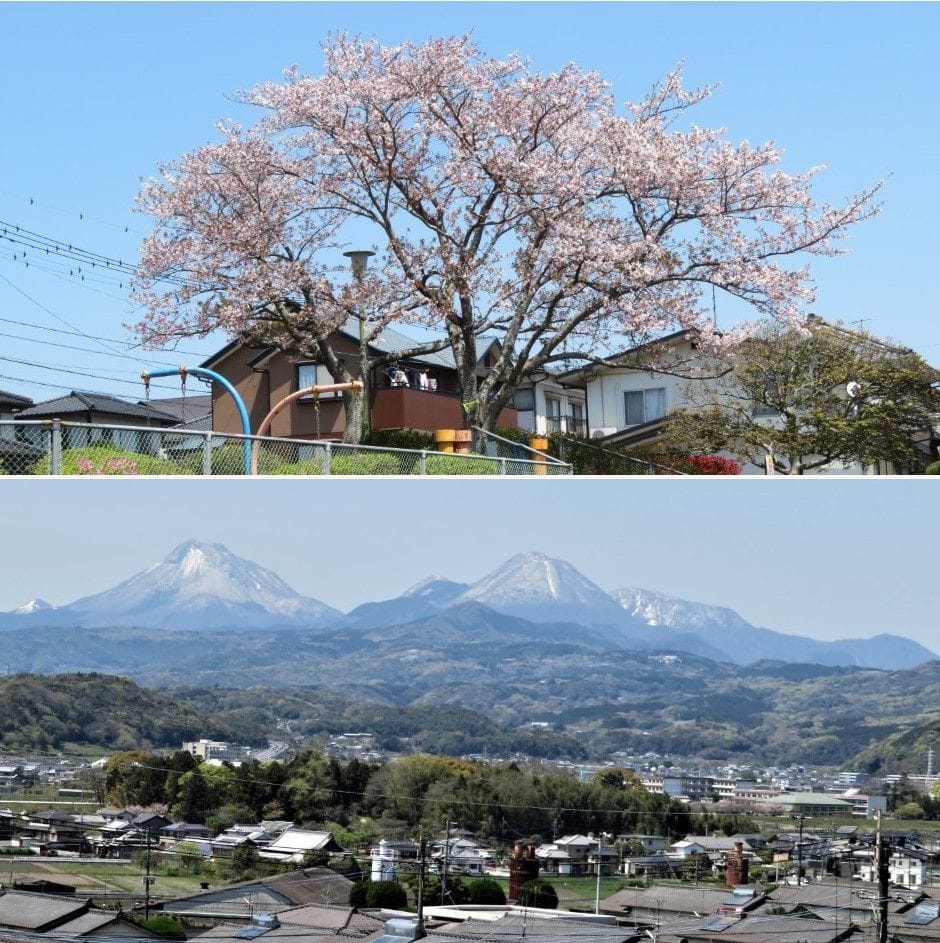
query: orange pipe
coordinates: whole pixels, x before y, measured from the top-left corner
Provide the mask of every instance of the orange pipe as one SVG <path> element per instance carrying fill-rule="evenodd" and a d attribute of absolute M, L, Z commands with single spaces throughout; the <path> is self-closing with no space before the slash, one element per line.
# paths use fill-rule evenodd
<path fill-rule="evenodd" d="M 256 436 L 261 437 L 266 434 L 278 413 L 288 404 L 300 398 L 312 395 L 317 396 L 323 393 L 354 391 L 362 391 L 363 387 L 362 381 L 356 380 L 345 383 L 328 384 L 318 386 L 316 385 L 296 391 L 279 401 L 269 412 L 259 426 Z M 251 475 L 257 475 L 259 443 L 255 440 L 252 448 Z"/>

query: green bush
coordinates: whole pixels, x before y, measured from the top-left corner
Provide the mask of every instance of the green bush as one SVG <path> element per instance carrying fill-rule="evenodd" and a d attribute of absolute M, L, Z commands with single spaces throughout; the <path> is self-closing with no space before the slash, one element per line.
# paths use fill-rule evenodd
<path fill-rule="evenodd" d="M 405 908 L 407 901 L 407 893 L 405 887 L 397 881 L 369 881 L 365 896 L 366 906 L 371 908 L 400 909 Z"/>
<path fill-rule="evenodd" d="M 478 905 L 501 905 L 506 903 L 506 894 L 500 883 L 493 879 L 484 877 L 469 882 L 467 893 L 467 903 Z"/>
<path fill-rule="evenodd" d="M 111 445 L 93 445 L 67 449 L 62 452 L 61 461 L 61 474 L 94 476 L 177 475 L 187 474 L 186 468 L 176 462 L 157 458 L 153 456 L 121 449 Z M 49 472 L 49 458 L 44 456 L 34 463 L 31 474 L 44 475 Z"/>
<path fill-rule="evenodd" d="M 929 464 L 925 469 L 925 474 L 930 475 L 940 475 L 940 461 Z"/>
<path fill-rule="evenodd" d="M 495 475 L 500 473 L 500 467 L 498 462 L 477 457 L 443 453 L 436 453 L 427 455 L 426 466 L 426 474 L 431 475 Z"/>
<path fill-rule="evenodd" d="M 423 430 L 411 429 L 399 429 L 397 430 L 374 430 L 363 437 L 361 444 L 391 448 L 418 450 L 434 449 L 434 437 L 432 433 Z"/>
<path fill-rule="evenodd" d="M 527 444 L 530 437 L 534 436 L 533 432 L 514 427 L 497 427 L 493 432 L 503 438 L 522 443 Z"/>
<path fill-rule="evenodd" d="M 367 878 L 354 882 L 350 888 L 349 895 L 349 906 L 359 908 L 367 906 L 367 894 L 369 886 L 372 882 Z"/>
<path fill-rule="evenodd" d="M 355 454 L 333 454 L 330 469 L 332 475 L 402 475 L 402 466 L 401 457 L 396 455 L 370 452 L 362 452 Z"/>
<path fill-rule="evenodd" d="M 160 915 L 141 921 L 139 925 L 143 928 L 159 936 L 164 939 L 177 940 L 186 940 L 187 938 L 183 925 L 179 921 L 172 917 Z"/>
<path fill-rule="evenodd" d="M 519 891 L 518 902 L 520 906 L 548 909 L 557 909 L 558 899 L 555 889 L 548 881 L 537 879 L 523 884 Z"/>

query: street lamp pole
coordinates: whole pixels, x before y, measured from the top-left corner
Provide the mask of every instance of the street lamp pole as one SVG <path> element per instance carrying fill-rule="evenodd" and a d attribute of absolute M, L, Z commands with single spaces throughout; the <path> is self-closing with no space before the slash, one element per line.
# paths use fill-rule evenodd
<path fill-rule="evenodd" d="M 362 398 L 362 434 L 366 433 L 370 426 L 370 385 L 368 371 L 368 347 L 366 335 L 364 312 L 361 305 L 357 306 L 359 326 L 359 346 L 360 374 L 363 385 Z M 351 250 L 342 254 L 350 260 L 353 277 L 357 283 L 361 283 L 368 265 L 368 261 L 375 253 L 368 250 Z"/>

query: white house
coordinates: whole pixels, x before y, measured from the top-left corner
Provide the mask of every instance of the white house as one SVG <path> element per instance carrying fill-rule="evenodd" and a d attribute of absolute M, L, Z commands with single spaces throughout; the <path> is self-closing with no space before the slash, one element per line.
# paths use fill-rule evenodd
<path fill-rule="evenodd" d="M 332 832 L 314 831 L 302 829 L 288 828 L 279 835 L 276 840 L 267 845 L 259 855 L 264 858 L 301 863 L 307 853 L 318 852 L 340 853 L 346 850 L 336 842 Z"/>
<path fill-rule="evenodd" d="M 383 839 L 371 850 L 371 881 L 395 880 L 398 874 L 416 872 L 419 853 L 419 845 L 411 839 Z"/>
<path fill-rule="evenodd" d="M 511 404 L 517 410 L 519 427 L 537 435 L 546 436 L 556 433 L 562 433 L 575 437 L 587 437 L 587 410 L 585 384 L 576 377 L 563 380 L 559 375 L 548 373 L 539 373 L 523 383 L 515 390 Z"/>
<path fill-rule="evenodd" d="M 721 378 L 732 374 L 732 364 L 698 350 L 696 331 L 682 330 L 623 352 L 617 359 L 618 366 L 589 366 L 560 375 L 559 382 L 573 387 L 583 385 L 586 392 L 589 437 L 598 444 L 627 448 L 653 445 L 659 440 L 665 417 L 672 411 L 691 405 L 694 399 L 694 392 L 707 383 L 720 388 Z M 836 474 L 880 474 L 894 472 L 885 462 L 874 468 L 833 462 L 806 472 L 813 475 Z M 753 415 L 756 420 L 770 426 L 780 421 L 777 415 L 755 405 Z M 764 470 L 744 459 L 742 472 L 746 474 L 764 474 Z M 827 325 L 819 317 L 816 324 Z"/>
<path fill-rule="evenodd" d="M 483 847 L 473 840 L 463 837 L 454 837 L 433 843 L 430 855 L 433 869 L 442 873 L 472 875 L 479 876 L 484 874 L 486 870 L 497 859 L 494 850 Z"/>

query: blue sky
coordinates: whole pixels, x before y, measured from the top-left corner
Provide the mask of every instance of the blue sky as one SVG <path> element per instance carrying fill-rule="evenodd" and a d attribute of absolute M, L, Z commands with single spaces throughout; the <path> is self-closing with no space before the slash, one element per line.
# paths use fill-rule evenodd
<path fill-rule="evenodd" d="M 365 601 L 392 597 L 431 574 L 473 582 L 517 552 L 536 550 L 569 561 L 605 590 L 636 586 L 733 608 L 755 625 L 818 638 L 858 637 L 887 632 L 909 636 L 937 652 L 937 615 L 940 610 L 940 584 L 936 577 L 936 489 L 928 479 L 795 481 L 782 488 L 777 480 L 601 480 L 487 481 L 383 480 L 362 481 L 112 480 L 18 480 L 3 482 L 5 540 L 0 541 L 0 611 L 12 609 L 39 595 L 57 605 L 106 588 L 153 564 L 186 538 L 223 542 L 234 552 L 277 572 L 298 591 L 345 610 Z"/>
<path fill-rule="evenodd" d="M 731 139 L 774 140 L 784 149 L 787 171 L 827 164 L 816 191 L 819 198 L 837 200 L 887 176 L 884 213 L 851 236 L 851 255 L 813 263 L 819 287 L 815 311 L 827 318 L 858 321 L 879 335 L 895 338 L 940 363 L 937 277 L 938 130 L 930 115 L 940 50 L 940 5 L 929 3 L 702 3 L 624 4 L 606 3 L 104 4 L 4 3 L 0 11 L 0 220 L 132 262 L 147 222 L 129 212 L 141 178 L 151 175 L 158 164 L 214 138 L 215 121 L 231 116 L 250 123 L 254 115 L 232 102 L 233 92 L 276 77 L 292 62 L 309 72 L 319 71 L 321 40 L 337 29 L 374 36 L 387 43 L 472 31 L 478 43 L 492 55 L 521 52 L 549 71 L 571 60 L 598 70 L 612 83 L 618 101 L 638 98 L 680 59 L 685 60 L 688 84 L 722 82 L 722 89 L 696 113 L 699 125 L 727 127 Z M 122 323 L 136 319 L 116 278 L 90 271 L 84 283 L 66 271 L 45 272 L 42 258 L 27 270 L 9 243 L 0 243 L 0 354 L 0 387 L 42 400 L 74 386 L 140 397 L 136 374 L 146 365 L 124 356 Z M 194 364 L 223 340 L 182 343 L 183 353 L 142 355 L 154 365 Z M 166 381 L 153 395 L 177 393 Z"/>

